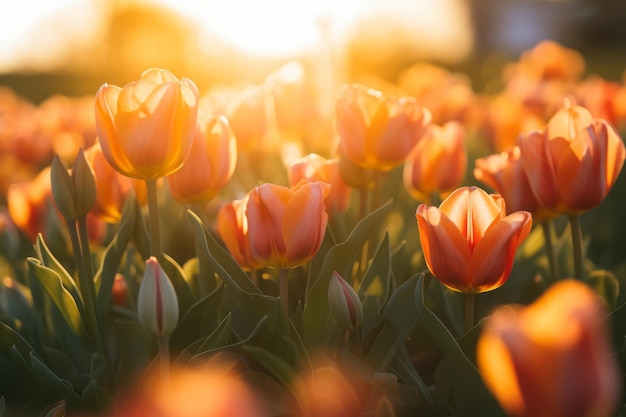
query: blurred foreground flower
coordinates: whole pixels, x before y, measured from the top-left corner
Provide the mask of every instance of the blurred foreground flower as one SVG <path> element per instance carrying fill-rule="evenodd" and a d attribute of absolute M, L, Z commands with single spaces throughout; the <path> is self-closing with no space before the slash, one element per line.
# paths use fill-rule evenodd
<path fill-rule="evenodd" d="M 110 417 L 149 417 L 153 416 L 170 417 L 270 417 L 264 404 L 249 384 L 237 372 L 232 360 L 220 358 L 219 354 L 204 363 L 182 366 L 174 366 L 169 379 L 165 379 L 158 373 L 148 373 L 143 379 L 144 383 L 135 388 L 134 396 L 127 398 Z"/>
<path fill-rule="evenodd" d="M 468 293 L 480 293 L 498 288 L 507 280 L 512 268 L 516 250 L 529 233 L 532 225 L 532 218 L 529 212 L 519 211 L 506 216 L 504 200 L 499 196 L 492 196 L 477 187 L 463 187 L 456 190 L 441 204 L 439 208 L 422 204 L 417 209 L 416 216 L 418 223 L 421 244 L 427 266 L 434 276 L 447 287 L 453 290 Z"/>
<path fill-rule="evenodd" d="M 122 88 L 105 84 L 96 93 L 95 108 L 96 125 L 103 152 L 110 164 L 122 174 L 139 179 L 152 180 L 168 175 L 180 168 L 191 148 L 196 122 L 199 93 L 197 88 L 191 80 L 184 78 L 180 81 L 166 69 L 149 69 L 142 74 L 140 80 L 128 84 Z"/>
<path fill-rule="evenodd" d="M 604 319 L 606 315 L 599 298 L 590 288 L 578 281 L 566 280 L 555 284 L 530 306 L 503 306 L 497 309 L 486 324 L 477 346 L 477 362 L 487 385 L 503 407 L 513 417 L 609 417 L 617 404 L 620 393 L 620 380 L 617 364 L 613 358 Z"/>

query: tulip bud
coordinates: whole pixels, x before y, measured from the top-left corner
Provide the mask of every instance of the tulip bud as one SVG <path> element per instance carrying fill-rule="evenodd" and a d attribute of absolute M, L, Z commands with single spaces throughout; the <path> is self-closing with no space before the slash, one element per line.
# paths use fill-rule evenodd
<path fill-rule="evenodd" d="M 73 181 L 76 196 L 75 205 L 76 212 L 78 216 L 86 216 L 93 207 L 96 199 L 96 187 L 95 178 L 93 170 L 86 159 L 82 148 L 78 151 L 78 155 L 72 169 L 71 177 Z"/>
<path fill-rule="evenodd" d="M 128 287 L 125 279 L 122 274 L 118 273 L 115 277 L 112 288 L 112 304 L 118 306 L 122 306 L 126 305 L 127 296 L 128 292 Z"/>
<path fill-rule="evenodd" d="M 363 309 L 362 304 L 357 294 L 353 288 L 335 271 L 330 281 L 328 292 L 328 300 L 331 311 L 334 317 L 341 326 L 347 329 L 353 330 L 361 325 L 363 317 Z"/>
<path fill-rule="evenodd" d="M 177 297 L 175 290 L 169 278 L 164 271 L 155 257 L 150 257 L 146 262 L 146 267 L 139 291 L 137 305 L 138 318 L 144 328 L 159 338 L 170 335 L 177 325 L 179 314 L 179 309 Z"/>
<path fill-rule="evenodd" d="M 76 198 L 76 190 L 72 179 L 66 168 L 58 156 L 56 154 L 51 165 L 51 185 L 53 198 L 56 205 L 63 218 L 67 221 L 75 219 L 77 216 L 75 204 Z"/>

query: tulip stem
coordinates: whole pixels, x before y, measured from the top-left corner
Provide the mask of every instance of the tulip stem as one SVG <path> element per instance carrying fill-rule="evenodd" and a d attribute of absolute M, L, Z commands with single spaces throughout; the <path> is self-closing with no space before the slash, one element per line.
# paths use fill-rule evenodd
<path fill-rule="evenodd" d="M 583 266 L 584 262 L 583 255 L 583 249 L 582 232 L 579 219 L 579 215 L 574 214 L 569 215 L 569 220 L 571 229 L 573 249 L 574 259 L 574 274 L 575 278 L 582 280 L 584 278 L 583 274 L 584 274 Z"/>
<path fill-rule="evenodd" d="M 289 270 L 284 268 L 279 270 L 279 294 L 282 308 L 287 315 L 288 313 L 288 274 Z"/>
<path fill-rule="evenodd" d="M 170 381 L 170 375 L 169 340 L 169 335 L 165 335 L 158 338 L 159 360 L 161 376 L 161 380 L 168 385 Z"/>
<path fill-rule="evenodd" d="M 86 216 L 78 216 L 78 229 L 81 246 L 82 254 L 84 260 L 87 276 L 93 279 L 94 275 L 93 265 L 91 255 L 91 248 L 90 250 L 88 231 L 87 227 Z"/>
<path fill-rule="evenodd" d="M 475 301 L 476 293 L 464 293 L 464 322 L 465 334 L 472 328 L 474 324 L 474 319 Z"/>
<path fill-rule="evenodd" d="M 159 221 L 156 179 L 151 179 L 146 181 L 147 193 L 150 230 L 150 255 L 160 259 L 161 254 L 160 235 Z"/>
<path fill-rule="evenodd" d="M 559 269 L 556 257 L 555 255 L 553 243 L 551 221 L 548 220 L 541 222 L 542 231 L 543 231 L 546 253 L 548 260 L 550 273 L 553 281 L 554 282 L 560 279 Z"/>
<path fill-rule="evenodd" d="M 101 337 L 97 318 L 95 289 L 93 283 L 93 277 L 88 275 L 78 233 L 76 219 L 72 220 L 66 220 L 66 223 L 70 238 L 76 264 L 78 279 L 78 287 L 81 294 L 86 316 L 87 324 L 89 331 L 95 342 L 98 350 L 102 355 L 106 357 Z"/>

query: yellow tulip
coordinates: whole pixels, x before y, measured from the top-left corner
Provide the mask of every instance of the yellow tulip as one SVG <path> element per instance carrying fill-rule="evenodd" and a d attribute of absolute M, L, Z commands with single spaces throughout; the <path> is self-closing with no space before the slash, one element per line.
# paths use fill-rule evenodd
<path fill-rule="evenodd" d="M 104 84 L 97 92 L 95 100 L 95 113 L 97 130 L 103 152 L 108 162 L 118 171 L 127 176 L 144 180 L 154 180 L 173 173 L 181 167 L 191 148 L 196 122 L 199 93 L 197 88 L 191 80 L 184 78 L 180 81 L 168 71 L 163 69 L 149 69 L 142 74 L 140 80 L 128 84 L 121 88 L 117 86 Z"/>

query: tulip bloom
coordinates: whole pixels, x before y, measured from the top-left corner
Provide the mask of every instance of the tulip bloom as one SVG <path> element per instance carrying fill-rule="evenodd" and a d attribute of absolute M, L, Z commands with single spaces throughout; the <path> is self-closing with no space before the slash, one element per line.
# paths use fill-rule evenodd
<path fill-rule="evenodd" d="M 467 161 L 467 151 L 465 145 L 465 130 L 463 124 L 456 122 L 449 122 L 442 126 L 431 124 L 422 138 L 413 150 L 405 162 L 403 175 L 404 185 L 407 191 L 416 199 L 422 201 L 429 201 L 431 195 L 448 193 L 459 186 L 465 176 Z"/>
<path fill-rule="evenodd" d="M 343 88 L 340 98 L 336 101 L 336 125 L 340 140 L 340 146 L 345 156 L 358 166 L 378 171 L 390 171 L 404 161 L 420 139 L 431 120 L 430 112 L 419 104 L 416 99 L 409 97 L 385 97 L 379 92 L 360 85 L 348 85 Z"/>
<path fill-rule="evenodd" d="M 564 280 L 553 285 L 542 296 L 529 306 L 502 306 L 488 319 L 477 345 L 477 363 L 487 386 L 509 415 L 517 417 L 607 417 L 611 415 L 620 397 L 620 377 L 617 364 L 613 358 L 604 319 L 606 314 L 596 294 L 583 283 L 573 280 Z"/>
<path fill-rule="evenodd" d="M 242 152 L 248 152 L 259 148 L 268 129 L 267 102 L 266 94 L 263 88 L 256 86 L 252 86 L 245 89 L 236 96 L 228 105 L 226 111 L 226 116 L 229 121 L 237 140 L 237 147 Z"/>
<path fill-rule="evenodd" d="M 531 212 L 535 217 L 548 218 L 555 215 L 543 209 L 535 197 L 532 191 L 521 161 L 520 148 L 516 146 L 507 149 L 503 152 L 476 159 L 473 173 L 475 178 L 489 187 L 504 198 L 507 207 L 511 212 L 523 210 Z"/>
<path fill-rule="evenodd" d="M 303 264 L 311 259 L 321 246 L 326 228 L 328 216 L 325 209 L 324 200 L 329 191 L 330 186 L 326 183 L 318 182 L 311 183 L 303 180 L 291 188 L 268 183 L 256 187 L 249 193 L 246 208 L 246 214 L 248 226 L 247 230 L 251 253 L 254 259 L 265 266 L 286 270 Z"/>
<path fill-rule="evenodd" d="M 252 257 L 248 236 L 248 222 L 245 213 L 248 197 L 241 200 L 235 200 L 221 207 L 218 212 L 217 219 L 217 231 L 234 260 L 245 270 L 249 271 L 259 269 L 262 265 Z"/>
<path fill-rule="evenodd" d="M 33 244 L 39 233 L 45 233 L 51 221 L 50 215 L 53 213 L 53 202 L 50 178 L 50 168 L 48 167 L 43 170 L 31 181 L 16 183 L 9 187 L 7 195 L 7 206 L 9 214 L 15 224 L 28 238 Z"/>
<path fill-rule="evenodd" d="M 167 70 L 157 69 L 149 69 L 143 73 L 140 80 L 128 84 L 122 88 L 105 84 L 97 92 L 95 102 L 96 127 L 104 155 L 112 166 L 123 175 L 144 180 L 154 180 L 170 174 L 180 168 L 191 148 L 196 122 L 199 93 L 197 88 L 191 80 L 184 78 L 180 81 Z"/>
<path fill-rule="evenodd" d="M 292 186 L 296 184 L 303 179 L 313 182 L 318 181 L 324 182 L 329 184 L 331 188 L 329 193 L 325 200 L 326 208 L 329 214 L 337 212 L 341 213 L 347 211 L 351 196 L 351 189 L 346 183 L 340 173 L 338 159 L 328 159 L 316 154 L 309 154 L 295 162 L 291 167 L 289 173 L 289 181 Z"/>
<path fill-rule="evenodd" d="M 498 288 L 507 280 L 512 268 L 515 251 L 530 232 L 532 221 L 531 213 L 524 211 L 516 212 L 506 216 L 504 200 L 499 196 L 492 196 L 477 187 L 462 187 L 452 192 L 442 203 L 439 208 L 422 204 L 418 208 L 416 214 L 424 258 L 431 273 L 444 285 L 453 290 L 468 293 L 476 293 L 488 291 Z"/>
<path fill-rule="evenodd" d="M 543 131 L 519 137 L 518 142 L 521 152 L 521 159 L 531 188 L 537 199 L 544 208 L 567 214 L 576 214 L 595 207 L 602 202 L 615 182 L 622 168 L 626 154 L 624 143 L 617 132 L 608 122 L 598 119 L 594 120 L 588 111 L 567 101 L 564 108 L 556 113 Z"/>
<path fill-rule="evenodd" d="M 209 201 L 219 193 L 233 175 L 237 158 L 236 140 L 227 120 L 224 116 L 216 118 L 210 118 L 199 120 L 196 129 L 191 151 L 182 167 L 177 171 L 168 177 L 169 188 L 174 198 L 180 202 L 187 203 Z"/>

